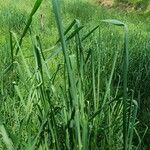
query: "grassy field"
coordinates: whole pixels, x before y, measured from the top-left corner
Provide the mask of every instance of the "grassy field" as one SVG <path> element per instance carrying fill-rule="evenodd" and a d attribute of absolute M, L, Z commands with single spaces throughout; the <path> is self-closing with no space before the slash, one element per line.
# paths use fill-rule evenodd
<path fill-rule="evenodd" d="M 148 13 L 138 12 L 134 11 L 129 13 L 119 8 L 110 8 L 99 6 L 91 1 L 85 0 L 64 0 L 60 2 L 59 0 L 44 1 L 40 0 L 30 2 L 26 0 L 8 0 L 0 5 L 0 70 L 0 149 L 17 150 L 35 150 L 33 149 L 46 150 L 55 149 L 60 150 L 64 149 L 73 150 L 98 150 L 96 149 L 105 150 L 149 150 L 150 146 L 149 142 L 150 136 L 150 96 L 149 92 L 150 86 L 150 23 Z"/>

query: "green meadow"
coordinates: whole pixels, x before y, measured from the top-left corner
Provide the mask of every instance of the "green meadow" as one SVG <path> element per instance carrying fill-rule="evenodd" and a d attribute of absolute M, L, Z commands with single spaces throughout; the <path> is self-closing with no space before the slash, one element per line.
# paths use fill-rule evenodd
<path fill-rule="evenodd" d="M 105 6 L 93 0 L 34 0 L 30 1 L 26 0 L 8 0 L 1 2 L 0 9 L 0 150 L 101 150 L 150 150 L 150 96 L 149 92 L 150 88 L 150 20 L 149 1 L 140 1 L 134 0 L 127 2 L 121 3 L 120 0 L 115 0 L 112 6 Z"/>

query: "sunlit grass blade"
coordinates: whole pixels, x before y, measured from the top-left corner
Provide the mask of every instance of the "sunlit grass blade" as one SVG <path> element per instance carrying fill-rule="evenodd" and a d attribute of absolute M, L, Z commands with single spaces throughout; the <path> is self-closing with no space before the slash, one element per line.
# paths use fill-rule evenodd
<path fill-rule="evenodd" d="M 14 150 L 14 146 L 12 141 L 9 136 L 3 124 L 0 124 L 0 135 L 2 136 L 3 140 L 4 143 L 8 150 Z"/>
<path fill-rule="evenodd" d="M 104 22 L 112 24 L 119 26 L 124 26 L 126 25 L 122 22 L 118 20 L 114 19 L 105 19 L 107 20 L 102 20 L 102 22 Z"/>
<path fill-rule="evenodd" d="M 25 68 L 27 72 L 29 78 L 30 76 L 30 79 L 32 75 L 29 68 L 29 65 L 28 65 L 23 53 L 21 47 L 20 47 L 18 39 L 16 33 L 12 32 L 12 34 L 15 40 L 17 46 L 20 51 L 20 54 L 24 64 Z"/>

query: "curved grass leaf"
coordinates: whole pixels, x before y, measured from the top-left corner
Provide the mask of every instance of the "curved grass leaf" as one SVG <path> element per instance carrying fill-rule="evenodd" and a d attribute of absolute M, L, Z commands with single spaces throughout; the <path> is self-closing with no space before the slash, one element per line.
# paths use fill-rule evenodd
<path fill-rule="evenodd" d="M 105 19 L 107 20 L 102 20 L 102 22 L 104 22 L 112 24 L 119 26 L 124 26 L 126 25 L 122 22 L 118 20 L 114 19 Z"/>

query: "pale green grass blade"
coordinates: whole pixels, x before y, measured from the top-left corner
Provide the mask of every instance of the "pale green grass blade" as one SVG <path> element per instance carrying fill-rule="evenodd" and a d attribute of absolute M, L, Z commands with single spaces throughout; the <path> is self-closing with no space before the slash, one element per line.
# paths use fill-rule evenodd
<path fill-rule="evenodd" d="M 28 65 L 23 53 L 21 47 L 20 47 L 18 39 L 16 33 L 12 32 L 11 31 L 13 38 L 14 36 L 18 49 L 20 50 L 20 54 L 24 64 L 24 66 L 27 72 L 28 77 L 31 78 L 32 75 L 30 69 L 29 70 L 29 65 Z"/>
<path fill-rule="evenodd" d="M 105 19 L 107 20 L 102 20 L 102 22 L 104 22 L 112 24 L 119 26 L 123 26 L 124 28 L 125 24 L 124 23 L 118 20 L 114 19 Z"/>
<path fill-rule="evenodd" d="M 0 134 L 2 137 L 4 143 L 8 150 L 14 150 L 14 148 L 13 143 L 8 134 L 4 126 L 5 125 L 0 124 Z"/>

